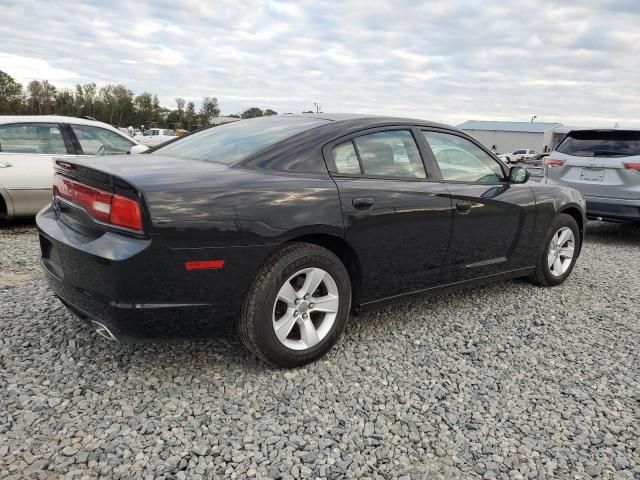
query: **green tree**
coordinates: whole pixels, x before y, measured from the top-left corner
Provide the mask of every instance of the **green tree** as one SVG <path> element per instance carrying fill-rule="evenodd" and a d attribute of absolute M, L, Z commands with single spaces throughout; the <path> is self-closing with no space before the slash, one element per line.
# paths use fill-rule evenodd
<path fill-rule="evenodd" d="M 38 81 L 33 79 L 27 86 L 27 90 L 29 109 L 30 113 L 39 115 L 44 114 L 55 113 L 55 104 L 56 88 L 46 80 Z"/>
<path fill-rule="evenodd" d="M 213 97 L 204 97 L 203 100 L 200 111 L 200 115 L 202 120 L 202 125 L 208 125 L 212 123 L 214 118 L 220 116 L 220 109 L 218 103 L 217 98 Z"/>
<path fill-rule="evenodd" d="M 187 126 L 187 130 L 191 130 L 195 123 L 196 119 L 195 105 L 194 102 L 188 102 L 185 114 L 185 121 Z"/>
<path fill-rule="evenodd" d="M 74 115 L 75 103 L 74 94 L 72 90 L 65 88 L 66 89 L 58 90 L 55 96 L 55 113 L 61 115 L 72 116 Z"/>
<path fill-rule="evenodd" d="M 154 114 L 154 96 L 150 93 L 144 92 L 137 96 L 134 101 L 134 108 L 136 115 L 137 124 L 148 126 L 149 124 L 157 121 Z"/>
<path fill-rule="evenodd" d="M 22 85 L 14 80 L 10 75 L 0 70 L 0 113 L 7 114 L 17 114 L 22 112 L 24 97 L 22 91 Z"/>
<path fill-rule="evenodd" d="M 260 109 L 256 107 L 253 107 L 246 110 L 241 114 L 241 118 L 251 118 L 260 117 L 264 115 L 264 112 Z"/>
<path fill-rule="evenodd" d="M 176 97 L 175 100 L 177 108 L 177 121 L 178 123 L 182 123 L 184 119 L 185 99 L 180 97 Z"/>

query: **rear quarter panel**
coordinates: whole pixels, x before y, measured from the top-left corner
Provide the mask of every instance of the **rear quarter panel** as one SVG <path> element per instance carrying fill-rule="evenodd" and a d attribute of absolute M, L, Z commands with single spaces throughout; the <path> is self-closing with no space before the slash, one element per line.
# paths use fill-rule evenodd
<path fill-rule="evenodd" d="M 192 260 L 225 259 L 225 271 L 229 273 L 232 291 L 227 298 L 232 303 L 237 303 L 248 289 L 265 259 L 283 243 L 300 236 L 320 233 L 343 237 L 344 232 L 337 186 L 328 175 L 293 174 L 260 172 L 237 168 L 220 171 L 215 178 L 201 178 L 202 182 L 210 185 L 196 185 L 178 190 L 153 191 L 144 194 L 149 209 L 154 232 L 160 235 L 173 251 L 182 250 Z"/>

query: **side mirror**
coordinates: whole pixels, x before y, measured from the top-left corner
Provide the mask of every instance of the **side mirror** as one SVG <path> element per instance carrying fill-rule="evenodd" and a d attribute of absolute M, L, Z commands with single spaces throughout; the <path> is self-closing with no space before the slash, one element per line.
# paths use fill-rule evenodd
<path fill-rule="evenodd" d="M 136 145 L 132 146 L 129 153 L 132 154 L 139 154 L 144 152 L 148 150 L 149 148 L 148 146 L 142 145 Z"/>
<path fill-rule="evenodd" d="M 528 170 L 519 166 L 515 166 L 510 169 L 509 178 L 510 183 L 518 184 L 522 184 L 528 181 L 530 176 Z"/>

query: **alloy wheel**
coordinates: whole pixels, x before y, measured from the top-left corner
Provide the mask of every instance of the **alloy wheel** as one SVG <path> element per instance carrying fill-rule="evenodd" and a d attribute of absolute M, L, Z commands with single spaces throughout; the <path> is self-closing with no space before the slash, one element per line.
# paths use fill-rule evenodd
<path fill-rule="evenodd" d="M 575 252 L 575 239 L 573 231 L 567 227 L 561 227 L 552 237 L 548 252 L 548 266 L 551 273 L 554 277 L 559 277 L 566 273 L 572 263 Z"/>
<path fill-rule="evenodd" d="M 314 347 L 330 332 L 335 322 L 339 305 L 339 293 L 336 283 L 330 274 L 323 269 L 314 267 L 302 269 L 294 274 L 281 286 L 274 303 L 272 319 L 273 328 L 277 338 L 284 346 L 293 350 L 304 350 Z"/>

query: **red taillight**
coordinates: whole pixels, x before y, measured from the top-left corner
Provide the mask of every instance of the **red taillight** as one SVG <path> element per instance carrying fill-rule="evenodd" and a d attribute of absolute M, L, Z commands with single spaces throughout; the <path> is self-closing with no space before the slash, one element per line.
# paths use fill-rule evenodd
<path fill-rule="evenodd" d="M 550 168 L 561 166 L 565 164 L 565 160 L 556 159 L 547 157 L 548 158 L 545 158 L 543 162 L 545 166 L 552 167 Z"/>
<path fill-rule="evenodd" d="M 633 162 L 629 163 L 623 163 L 623 165 L 625 169 L 634 171 L 636 173 L 640 173 L 640 162 Z"/>
<path fill-rule="evenodd" d="M 67 200 L 84 209 L 97 220 L 117 226 L 142 231 L 142 217 L 140 205 L 136 200 L 116 194 L 112 194 L 103 190 L 83 184 L 60 175 L 55 174 L 53 184 L 53 195 Z"/>
<path fill-rule="evenodd" d="M 114 194 L 111 203 L 111 212 L 110 223 L 115 225 L 137 230 L 142 230 L 142 217 L 139 203 L 135 200 L 116 194 Z"/>
<path fill-rule="evenodd" d="M 208 260 L 204 261 L 189 261 L 185 262 L 185 269 L 188 270 L 217 269 L 220 269 L 224 267 L 225 261 L 223 260 Z"/>

